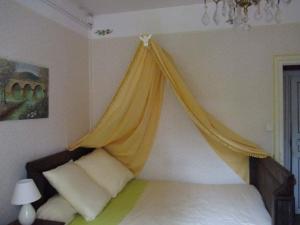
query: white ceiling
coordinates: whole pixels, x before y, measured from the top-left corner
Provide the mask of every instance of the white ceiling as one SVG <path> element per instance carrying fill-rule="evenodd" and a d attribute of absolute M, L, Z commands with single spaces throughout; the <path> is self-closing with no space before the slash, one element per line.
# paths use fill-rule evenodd
<path fill-rule="evenodd" d="M 203 3 L 204 0 L 63 0 L 66 1 L 70 1 L 76 4 L 80 7 L 94 14 L 94 15 L 107 14 L 123 12 L 132 11 L 151 9 L 160 8 L 170 7 L 175 6 L 188 5 L 200 3 Z"/>

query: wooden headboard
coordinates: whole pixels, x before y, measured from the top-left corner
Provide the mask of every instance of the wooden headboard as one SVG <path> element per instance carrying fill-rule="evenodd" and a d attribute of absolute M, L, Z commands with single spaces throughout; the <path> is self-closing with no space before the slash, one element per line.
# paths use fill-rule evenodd
<path fill-rule="evenodd" d="M 264 201 L 265 205 L 271 216 L 273 225 L 293 225 L 294 219 L 295 202 L 294 195 L 294 191 L 295 179 L 293 175 L 289 171 L 274 160 L 269 157 L 268 158 L 262 159 L 250 158 L 250 183 L 256 187 L 259 191 Z"/>
<path fill-rule="evenodd" d="M 250 183 L 256 187 L 261 194 L 264 201 L 265 205 L 271 216 L 273 225 L 293 225 L 294 215 L 294 194 L 293 190 L 295 182 L 294 176 L 287 170 L 271 158 L 261 159 L 250 158 Z M 43 175 L 42 172 L 53 169 L 67 162 L 72 159 L 76 160 L 82 156 L 87 154 L 93 151 L 93 148 L 79 148 L 71 152 L 66 150 L 28 163 L 26 165 L 27 174 L 28 178 L 32 178 L 35 182 L 42 196 L 41 199 L 33 204 L 36 209 L 46 202 L 52 196 L 58 192 L 51 186 Z"/>

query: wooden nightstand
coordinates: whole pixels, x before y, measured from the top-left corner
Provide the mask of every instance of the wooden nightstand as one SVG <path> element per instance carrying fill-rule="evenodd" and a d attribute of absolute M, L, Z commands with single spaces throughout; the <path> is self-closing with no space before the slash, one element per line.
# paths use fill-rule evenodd
<path fill-rule="evenodd" d="M 31 225 L 64 225 L 64 223 L 60 222 L 50 221 L 46 220 L 36 219 L 34 223 Z M 18 220 L 15 221 L 7 225 L 20 225 L 20 222 L 19 224 Z"/>

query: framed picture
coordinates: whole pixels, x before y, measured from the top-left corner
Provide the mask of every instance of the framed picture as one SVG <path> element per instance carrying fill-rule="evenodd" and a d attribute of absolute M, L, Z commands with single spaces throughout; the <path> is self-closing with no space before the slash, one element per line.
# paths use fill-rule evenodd
<path fill-rule="evenodd" d="M 50 69 L 30 64 L 13 61 L 4 58 L 0 58 L 0 121 L 9 120 L 20 120 L 29 119 L 48 118 L 49 112 L 48 101 L 49 103 L 48 96 L 49 70 Z"/>

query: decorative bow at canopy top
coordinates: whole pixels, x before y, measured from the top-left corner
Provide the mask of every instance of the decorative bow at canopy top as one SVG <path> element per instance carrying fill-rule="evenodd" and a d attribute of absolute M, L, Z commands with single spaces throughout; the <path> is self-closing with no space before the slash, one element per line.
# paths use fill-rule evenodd
<path fill-rule="evenodd" d="M 147 159 L 154 140 L 159 121 L 164 91 L 164 81 L 168 79 L 176 96 L 199 130 L 220 157 L 238 174 L 247 182 L 249 178 L 249 157 L 255 157 L 262 158 L 267 157 L 267 153 L 254 144 L 235 133 L 218 121 L 212 115 L 205 111 L 188 89 L 181 77 L 171 58 L 151 37 L 145 35 L 141 37 L 141 42 L 129 67 L 124 79 L 121 84 L 111 103 L 102 117 L 94 129 L 75 143 L 68 149 L 73 150 L 78 147 L 86 147 L 101 148 L 102 147 L 119 160 L 136 174 L 141 171 Z"/>

